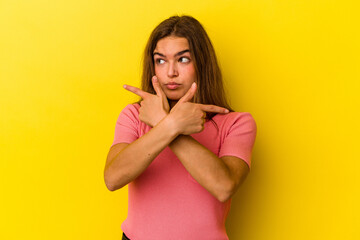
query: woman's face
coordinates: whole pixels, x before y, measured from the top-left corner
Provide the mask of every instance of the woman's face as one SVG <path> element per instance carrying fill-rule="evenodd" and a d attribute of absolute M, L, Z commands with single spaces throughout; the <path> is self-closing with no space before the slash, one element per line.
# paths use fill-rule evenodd
<path fill-rule="evenodd" d="M 196 73 L 193 61 L 190 54 L 188 41 L 187 38 L 170 36 L 159 40 L 153 53 L 153 55 L 155 66 L 155 73 L 163 90 L 170 102 L 172 107 L 190 88 L 192 84 L 196 79 Z"/>

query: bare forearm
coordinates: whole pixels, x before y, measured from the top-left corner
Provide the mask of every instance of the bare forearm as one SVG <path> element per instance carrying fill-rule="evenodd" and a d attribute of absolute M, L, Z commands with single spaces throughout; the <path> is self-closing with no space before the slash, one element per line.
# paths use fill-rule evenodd
<path fill-rule="evenodd" d="M 179 159 L 183 165 L 196 181 L 206 189 L 214 196 L 220 200 L 226 198 L 232 187 L 232 183 L 229 169 L 222 160 L 209 150 L 190 136 L 186 135 L 180 135 L 170 143 L 169 147 Z"/>
<path fill-rule="evenodd" d="M 172 141 L 176 138 L 177 134 L 173 129 L 171 122 L 164 118 L 162 121 L 148 132 L 124 148 L 118 153 L 114 157 L 105 172 L 106 177 L 112 190 L 115 190 L 121 188 L 138 177 L 151 163 L 162 150 Z"/>

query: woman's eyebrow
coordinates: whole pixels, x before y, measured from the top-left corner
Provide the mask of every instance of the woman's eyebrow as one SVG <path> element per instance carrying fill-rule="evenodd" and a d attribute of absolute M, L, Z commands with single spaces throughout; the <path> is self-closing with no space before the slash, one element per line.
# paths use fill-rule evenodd
<path fill-rule="evenodd" d="M 183 53 L 190 52 L 189 49 L 188 49 L 181 51 L 175 54 L 174 57 L 182 55 Z M 154 52 L 153 55 L 154 57 L 156 54 L 162 57 L 166 57 L 166 56 L 158 52 Z"/>

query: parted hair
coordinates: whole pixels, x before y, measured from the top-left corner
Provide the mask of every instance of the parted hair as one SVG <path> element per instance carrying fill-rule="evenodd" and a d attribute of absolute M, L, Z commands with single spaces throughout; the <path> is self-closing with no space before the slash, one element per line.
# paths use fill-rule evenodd
<path fill-rule="evenodd" d="M 214 48 L 205 30 L 199 21 L 191 16 L 185 15 L 179 16 L 175 15 L 163 21 L 152 31 L 145 48 L 143 56 L 143 68 L 141 86 L 142 90 L 156 95 L 151 79 L 155 75 L 155 71 L 153 53 L 159 40 L 169 36 L 182 37 L 187 39 L 188 41 L 190 53 L 193 60 L 197 78 L 196 80 L 197 90 L 193 100 L 194 103 L 211 104 L 229 109 L 229 111 L 234 111 L 228 103 L 225 93 L 223 83 L 222 74 L 218 64 Z M 207 112 L 206 119 L 211 120 L 217 113 Z M 136 103 L 140 103 L 142 99 L 141 99 Z"/>

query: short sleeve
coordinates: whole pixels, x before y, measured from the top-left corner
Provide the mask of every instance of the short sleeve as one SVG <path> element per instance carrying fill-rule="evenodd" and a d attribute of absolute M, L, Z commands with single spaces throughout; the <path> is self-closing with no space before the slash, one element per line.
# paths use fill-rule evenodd
<path fill-rule="evenodd" d="M 121 112 L 117 120 L 115 128 L 115 134 L 113 142 L 111 146 L 111 147 L 116 144 L 121 142 L 130 143 L 134 141 L 139 138 L 138 128 L 139 124 L 139 114 L 137 108 L 132 104 L 128 104 Z"/>
<path fill-rule="evenodd" d="M 222 136 L 222 143 L 220 148 L 219 157 L 226 156 L 234 156 L 240 158 L 246 162 L 251 169 L 251 163 L 252 151 L 254 144 L 256 136 L 257 131 L 257 127 L 255 121 L 250 113 L 244 112 L 241 113 L 237 112 L 232 112 L 225 124 L 224 130 L 225 128 L 224 136 Z"/>

